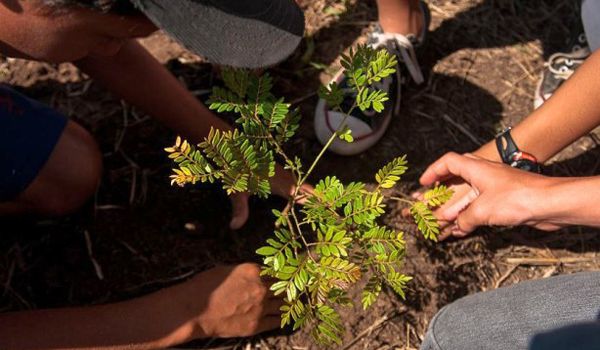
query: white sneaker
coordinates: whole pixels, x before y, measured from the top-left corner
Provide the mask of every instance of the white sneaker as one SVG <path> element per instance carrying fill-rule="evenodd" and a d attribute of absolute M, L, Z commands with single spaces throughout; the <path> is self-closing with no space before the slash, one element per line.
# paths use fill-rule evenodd
<path fill-rule="evenodd" d="M 399 65 L 396 69 L 396 73 L 377 83 L 373 84 L 373 88 L 388 92 L 389 100 L 385 102 L 383 112 L 379 113 L 372 109 L 362 111 L 357 108 L 347 117 L 345 123 L 352 132 L 354 141 L 350 143 L 338 139 L 334 140 L 329 149 L 334 152 L 341 155 L 354 155 L 362 152 L 369 148 L 379 141 L 387 129 L 393 116 L 399 113 L 401 97 L 401 89 L 403 74 L 408 73 L 417 84 L 424 83 L 424 78 L 417 60 L 414 48 L 423 43 L 431 18 L 429 10 L 425 2 L 420 2 L 421 7 L 424 18 L 423 30 L 418 37 L 411 35 L 405 36 L 400 34 L 384 33 L 378 24 L 369 37 L 366 44 L 374 49 L 385 48 L 398 57 Z M 315 113 L 314 126 L 317 137 L 321 143 L 325 144 L 340 127 L 345 115 L 340 112 L 331 110 L 324 99 L 320 99 L 317 105 Z M 337 83 L 339 87 L 347 93 L 341 105 L 341 110 L 349 110 L 355 101 L 355 93 L 348 87 L 346 78 L 342 69 L 331 81 Z"/>

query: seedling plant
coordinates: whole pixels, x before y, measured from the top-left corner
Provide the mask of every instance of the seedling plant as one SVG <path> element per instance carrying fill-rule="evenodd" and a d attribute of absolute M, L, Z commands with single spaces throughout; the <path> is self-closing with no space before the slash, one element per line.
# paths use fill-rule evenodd
<path fill-rule="evenodd" d="M 436 241 L 440 226 L 431 211 L 445 202 L 452 196 L 451 190 L 441 185 L 426 191 L 422 200 L 387 195 L 385 190 L 395 186 L 407 169 L 406 156 L 395 158 L 375 173 L 375 187 L 368 187 L 362 182 L 343 183 L 333 175 L 316 182 L 313 193 L 303 193 L 299 190 L 308 179 L 330 145 L 338 138 L 346 142 L 353 142 L 353 135 L 344 120 L 307 169 L 298 157 L 289 157 L 282 147 L 298 131 L 300 112 L 271 92 L 273 85 L 272 78 L 267 74 L 260 76 L 240 69 L 227 69 L 222 72 L 224 87 L 214 87 L 207 105 L 216 112 L 234 112 L 239 116 L 235 123 L 240 127 L 232 131 L 211 130 L 203 142 L 193 145 L 178 137 L 174 145 L 165 149 L 176 164 L 171 177 L 172 183 L 180 185 L 219 181 L 228 194 L 247 192 L 265 198 L 271 194 L 270 178 L 275 175 L 275 161 L 281 161 L 294 176 L 296 189 L 283 209 L 273 209 L 275 228 L 272 236 L 256 252 L 263 260 L 262 274 L 278 280 L 270 288 L 275 294 L 284 296 L 285 304 L 281 309 L 281 326 L 292 325 L 293 329 L 308 326 L 317 341 L 324 344 L 341 343 L 343 328 L 337 308 L 353 305 L 347 292 L 364 280 L 361 302 L 364 309 L 370 308 L 386 285 L 404 299 L 405 288 L 411 277 L 401 273 L 405 252 L 404 234 L 381 225 L 376 221 L 385 211 L 386 203 L 393 199 L 407 204 L 420 232 L 428 239 Z M 355 99 L 350 108 L 342 111 L 341 106 L 345 92 L 335 82 L 320 88 L 318 92 L 330 107 L 348 115 L 356 108 L 381 112 L 389 98 L 386 92 L 375 88 L 375 84 L 395 73 L 397 58 L 386 50 L 375 50 L 366 46 L 359 46 L 340 59 Z"/>

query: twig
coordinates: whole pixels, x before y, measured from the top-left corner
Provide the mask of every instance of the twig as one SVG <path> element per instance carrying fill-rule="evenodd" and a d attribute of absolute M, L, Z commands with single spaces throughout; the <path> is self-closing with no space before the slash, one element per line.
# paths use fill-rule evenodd
<path fill-rule="evenodd" d="M 292 103 L 289 103 L 293 106 L 294 106 L 306 100 L 311 98 L 317 94 L 316 92 L 312 92 L 312 93 L 307 94 L 296 99 L 290 102 Z"/>
<path fill-rule="evenodd" d="M 97 210 L 122 210 L 126 208 L 124 207 L 119 205 L 107 204 L 105 205 L 98 205 L 94 208 Z"/>
<path fill-rule="evenodd" d="M 135 168 L 133 168 L 132 173 L 132 177 L 130 189 L 129 204 L 131 205 L 134 203 L 135 199 L 137 183 L 137 169 Z"/>
<path fill-rule="evenodd" d="M 123 101 L 121 101 L 122 108 L 123 114 L 123 128 L 120 133 L 114 145 L 114 150 L 115 152 L 119 150 L 126 133 L 128 126 L 129 122 L 128 121 L 128 111 L 126 103 Z"/>
<path fill-rule="evenodd" d="M 556 265 L 552 265 L 554 266 L 549 267 L 544 273 L 542 277 L 543 278 L 547 278 L 551 276 L 555 273 L 558 268 L 558 266 Z"/>
<path fill-rule="evenodd" d="M 475 143 L 476 145 L 480 146 L 484 143 L 475 136 L 468 130 L 463 126 L 452 119 L 446 114 L 442 114 L 442 118 L 448 122 L 452 125 L 459 131 L 461 132 Z"/>
<path fill-rule="evenodd" d="M 511 266 L 495 283 L 494 286 L 495 289 L 499 288 L 504 281 L 520 266 L 518 265 L 519 264 Z"/>
<path fill-rule="evenodd" d="M 391 313 L 382 317 L 376 321 L 370 326 L 358 334 L 358 335 L 340 350 L 346 350 L 350 348 L 355 344 L 362 338 L 371 333 L 377 329 L 390 320 L 400 315 L 397 311 Z"/>
<path fill-rule="evenodd" d="M 410 206 L 414 205 L 416 201 L 411 201 L 407 199 L 401 198 L 399 197 L 391 196 L 387 198 L 404 203 L 409 205 Z"/>
<path fill-rule="evenodd" d="M 264 348 L 266 350 L 270 350 L 270 348 L 266 342 L 265 343 L 264 339 L 260 339 L 261 348 Z"/>
<path fill-rule="evenodd" d="M 406 343 L 405 350 L 408 350 L 410 347 L 410 325 L 411 324 L 407 323 L 406 332 Z"/>
<path fill-rule="evenodd" d="M 8 291 L 11 287 L 12 278 L 13 276 L 16 265 L 16 259 L 13 259 L 11 262 L 8 273 L 7 277 L 4 283 L 4 290 L 2 296 L 4 297 Z"/>
<path fill-rule="evenodd" d="M 99 280 L 104 280 L 104 277 L 101 266 L 93 256 L 92 243 L 89 234 L 88 230 L 84 230 L 84 237 L 85 237 L 88 256 L 94 267 L 95 271 L 96 274 Z"/>
<path fill-rule="evenodd" d="M 138 251 L 126 242 L 120 239 L 118 239 L 118 242 L 122 244 L 129 252 L 138 257 L 142 260 L 147 263 L 149 261 L 146 257 L 139 253 L 139 251 Z"/>
<path fill-rule="evenodd" d="M 559 264 L 566 264 L 586 262 L 590 262 L 595 260 L 594 258 L 586 257 L 567 257 L 563 258 L 507 258 L 506 262 L 510 264 L 524 265 L 541 266 L 547 266 Z"/>
<path fill-rule="evenodd" d="M 513 61 L 517 63 L 517 64 L 524 72 L 530 79 L 535 80 L 536 78 L 524 65 L 522 62 L 513 56 Z"/>

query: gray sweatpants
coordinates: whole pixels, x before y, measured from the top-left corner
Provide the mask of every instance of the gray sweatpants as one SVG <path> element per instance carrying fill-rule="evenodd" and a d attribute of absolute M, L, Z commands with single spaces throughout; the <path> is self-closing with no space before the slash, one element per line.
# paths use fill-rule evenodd
<path fill-rule="evenodd" d="M 442 308 L 432 320 L 421 348 L 423 350 L 483 350 L 487 349 L 500 350 L 564 350 L 571 349 L 583 350 L 600 349 L 600 271 L 573 274 L 519 283 L 512 286 L 475 294 L 458 300 Z"/>

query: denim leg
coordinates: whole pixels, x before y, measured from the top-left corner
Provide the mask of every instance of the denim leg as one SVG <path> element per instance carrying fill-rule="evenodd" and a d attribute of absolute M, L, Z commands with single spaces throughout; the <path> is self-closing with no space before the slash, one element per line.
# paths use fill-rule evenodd
<path fill-rule="evenodd" d="M 487 349 L 500 350 L 528 350 L 533 337 L 537 334 L 581 322 L 597 322 L 600 314 L 600 272 L 587 272 L 524 282 L 508 287 L 480 293 L 462 298 L 442 308 L 432 320 L 421 348 L 423 350 L 483 350 Z"/>

